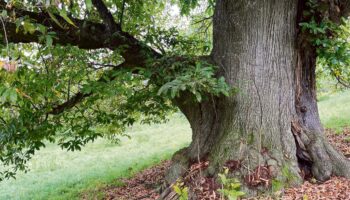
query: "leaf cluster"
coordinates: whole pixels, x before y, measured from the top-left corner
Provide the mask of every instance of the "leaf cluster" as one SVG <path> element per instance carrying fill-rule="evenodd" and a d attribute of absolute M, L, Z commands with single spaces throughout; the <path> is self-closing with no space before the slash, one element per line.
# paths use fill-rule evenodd
<path fill-rule="evenodd" d="M 131 69 L 111 71 L 111 67 L 105 68 L 100 66 L 107 63 L 116 66 L 121 62 L 121 58 L 113 52 L 102 50 L 86 51 L 75 47 L 49 46 L 38 46 L 34 48 L 31 44 L 13 45 L 11 49 L 13 59 L 17 61 L 18 69 L 11 73 L 5 70 L 0 70 L 0 102 L 1 106 L 0 119 L 0 161 L 10 169 L 3 172 L 2 178 L 7 178 L 15 174 L 19 170 L 26 170 L 26 164 L 36 151 L 45 146 L 46 142 L 53 142 L 65 149 L 73 151 L 80 150 L 82 146 L 101 137 L 113 138 L 117 140 L 124 135 L 124 130 L 136 122 L 147 123 L 157 123 L 165 121 L 168 114 L 174 111 L 174 107 L 166 97 L 157 95 L 159 87 L 148 83 L 148 77 L 138 74 L 133 74 Z M 70 100 L 80 93 L 87 96 L 78 103 L 55 115 L 51 114 L 52 110 Z M 2 54 L 6 57 L 7 51 L 3 50 Z M 32 50 L 29 54 L 26 48 Z M 102 63 L 95 63 L 97 60 Z"/>
<path fill-rule="evenodd" d="M 233 92 L 226 82 L 224 77 L 217 77 L 216 73 L 217 67 L 205 61 L 191 58 L 175 58 L 170 59 L 166 57 L 161 64 L 166 67 L 156 68 L 156 71 L 152 73 L 157 77 L 157 84 L 161 86 L 157 94 L 160 95 L 164 95 L 172 99 L 180 96 L 184 92 L 188 92 L 192 94 L 197 102 L 207 99 L 210 95 L 217 96 L 223 95 L 228 96 Z"/>
<path fill-rule="evenodd" d="M 241 190 L 241 184 L 238 179 L 232 178 L 228 178 L 228 174 L 229 170 L 226 168 L 225 168 L 223 173 L 220 173 L 218 174 L 220 182 L 221 182 L 222 186 L 222 188 L 218 190 L 222 195 L 226 197 L 230 200 L 236 200 L 245 195 L 246 194 L 242 191 Z"/>
<path fill-rule="evenodd" d="M 213 96 L 230 95 L 232 91 L 223 78 L 216 74 L 217 67 L 195 56 L 199 55 L 208 55 L 211 48 L 211 41 L 198 36 L 192 29 L 188 32 L 174 28 L 174 24 L 166 26 L 165 14 L 174 3 L 181 5 L 182 14 L 188 14 L 197 6 L 199 1 L 176 1 L 105 0 L 104 2 L 117 22 L 122 26 L 123 31 L 127 32 L 164 55 L 161 59 L 153 59 L 148 62 L 148 66 L 139 66 L 143 68 L 119 68 L 124 61 L 121 55 L 124 50 L 122 46 L 112 51 L 107 49 L 84 50 L 68 44 L 59 45 L 60 30 L 78 30 L 76 23 L 84 21 L 103 23 L 91 0 L 80 1 L 70 0 L 26 1 L 10 0 L 7 5 L 17 9 L 1 12 L 1 18 L 16 25 L 16 32 L 24 37 L 36 35 L 39 43 L 16 44 L 12 43 L 0 43 L 0 67 L 0 88 L 0 160 L 3 166 L 0 173 L 0 179 L 13 177 L 18 170 L 27 171 L 27 161 L 49 142 L 57 144 L 63 148 L 72 151 L 80 150 L 84 145 L 102 136 L 118 141 L 121 136 L 128 136 L 123 132 L 135 123 L 158 123 L 166 121 L 169 113 L 177 111 L 172 101 L 184 92 L 191 92 L 196 102 L 204 101 Z M 18 10 L 41 14 L 46 17 L 42 24 L 30 16 L 19 15 Z M 0 32 L 0 39 L 6 41 L 6 35 Z M 215 2 L 210 0 L 208 6 L 212 8 Z M 211 14 L 211 9 L 208 9 L 205 15 Z"/>
<path fill-rule="evenodd" d="M 310 11 L 304 12 L 304 17 L 309 19 L 309 21 L 300 23 L 301 29 L 309 34 L 309 39 L 312 44 L 316 48 L 318 58 L 317 61 L 317 73 L 319 77 L 325 77 L 330 76 L 334 78 L 340 84 L 344 87 L 350 86 L 350 72 L 349 68 L 350 64 L 350 47 L 349 43 L 350 29 L 350 24 L 349 20 L 343 18 L 339 24 L 334 22 L 330 20 L 327 16 L 320 19 L 319 12 L 323 9 L 322 6 L 315 1 L 308 1 L 308 6 L 310 7 Z"/>

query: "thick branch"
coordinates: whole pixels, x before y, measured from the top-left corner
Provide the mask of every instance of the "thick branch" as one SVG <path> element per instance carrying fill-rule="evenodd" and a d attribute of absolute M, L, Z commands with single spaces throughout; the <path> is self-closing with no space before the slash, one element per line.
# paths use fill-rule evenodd
<path fill-rule="evenodd" d="M 55 16 L 61 23 L 66 25 L 64 29 L 55 23 L 51 18 L 48 13 L 44 12 L 37 13 L 15 8 L 10 9 L 6 7 L 6 3 L 2 0 L 0 0 L 0 9 L 6 9 L 8 12 L 15 11 L 16 15 L 16 18 L 21 17 L 28 16 L 33 22 L 41 24 L 47 27 L 49 31 L 54 31 L 56 34 L 54 40 L 54 44 L 69 45 L 74 45 L 84 49 L 89 49 L 108 48 L 112 50 L 122 48 L 121 54 L 125 60 L 123 64 L 108 72 L 112 72 L 123 67 L 145 67 L 149 59 L 155 59 L 160 58 L 160 54 L 140 42 L 128 33 L 121 31 L 120 27 L 114 20 L 112 15 L 101 0 L 93 0 L 93 4 L 97 9 L 101 17 L 105 24 L 96 23 L 77 19 L 71 19 L 77 27 L 72 26 L 68 24 L 58 15 Z M 32 42 L 41 43 L 39 39 L 42 34 L 38 31 L 32 34 L 24 34 L 24 30 L 16 31 L 17 28 L 14 22 L 12 22 L 7 19 L 5 22 L 9 42 L 18 43 L 28 43 Z M 86 94 L 79 92 L 66 102 L 54 107 L 48 114 L 59 114 L 73 107 L 78 104 L 87 97 L 93 95 L 93 93 Z M 111 73 L 106 72 L 105 76 L 110 76 Z M 106 80 L 102 78 L 97 81 L 102 82 Z"/>
<path fill-rule="evenodd" d="M 102 8 L 103 2 L 99 2 L 98 0 L 94 0 L 101 8 L 100 14 L 104 21 L 108 25 L 77 19 L 72 19 L 72 20 L 78 28 L 75 27 L 68 24 L 58 15 L 55 16 L 61 23 L 66 25 L 64 29 L 55 23 L 46 12 L 38 12 L 40 13 L 31 12 L 21 9 L 11 8 L 13 9 L 6 8 L 6 2 L 0 0 L 0 9 L 6 9 L 8 12 L 15 11 L 17 18 L 27 16 L 34 22 L 46 26 L 49 31 L 54 31 L 56 34 L 54 40 L 54 44 L 68 45 L 68 44 L 76 46 L 83 49 L 90 49 L 107 48 L 114 50 L 120 48 L 122 49 L 121 54 L 125 60 L 124 67 L 144 67 L 149 59 L 155 59 L 160 57 L 160 54 L 141 42 L 131 35 L 115 27 L 119 26 L 111 19 L 111 15 L 107 9 L 108 14 L 104 13 Z M 32 34 L 29 33 L 25 34 L 21 28 L 17 33 L 15 23 L 7 19 L 5 20 L 8 39 L 9 42 L 18 43 L 26 43 L 35 42 L 40 43 L 39 37 L 41 36 L 41 33 L 37 31 Z M 110 26 L 114 27 L 112 35 L 108 30 Z"/>
<path fill-rule="evenodd" d="M 58 105 L 51 110 L 48 114 L 57 115 L 63 113 L 64 111 L 74 107 L 76 105 L 80 103 L 83 99 L 92 95 L 94 93 L 89 93 L 85 94 L 81 92 L 76 93 L 74 96 L 64 103 L 59 105 Z"/>

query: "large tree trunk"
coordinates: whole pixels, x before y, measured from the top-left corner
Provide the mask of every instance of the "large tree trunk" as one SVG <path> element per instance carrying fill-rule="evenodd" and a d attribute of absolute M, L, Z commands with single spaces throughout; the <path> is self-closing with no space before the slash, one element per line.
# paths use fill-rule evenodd
<path fill-rule="evenodd" d="M 210 98 L 206 101 L 195 104 L 186 94 L 177 100 L 177 104 L 190 122 L 193 132 L 193 141 L 189 147 L 178 152 L 174 157 L 174 163 L 168 175 L 168 181 L 172 182 L 187 169 L 188 165 L 199 160 L 208 160 L 210 164 L 205 175 L 214 175 L 220 171 L 224 165 L 231 162 L 240 163 L 231 171 L 234 176 L 241 179 L 246 186 L 255 187 L 248 192 L 257 191 L 265 182 L 252 182 L 249 177 L 254 177 L 261 167 L 267 167 L 270 179 L 276 179 L 292 185 L 301 183 L 302 179 L 301 166 L 304 171 L 309 171 L 319 180 L 327 180 L 332 174 L 350 177 L 350 163 L 344 156 L 340 154 L 326 141 L 319 118 L 316 99 L 315 82 L 315 70 L 316 52 L 314 47 L 302 39 L 302 34 L 298 29 L 298 22 L 302 19 L 301 14 L 305 8 L 303 0 L 217 0 L 214 18 L 214 46 L 212 54 L 213 61 L 220 67 L 219 75 L 224 77 L 231 86 L 238 89 L 238 93 L 230 97 Z"/>

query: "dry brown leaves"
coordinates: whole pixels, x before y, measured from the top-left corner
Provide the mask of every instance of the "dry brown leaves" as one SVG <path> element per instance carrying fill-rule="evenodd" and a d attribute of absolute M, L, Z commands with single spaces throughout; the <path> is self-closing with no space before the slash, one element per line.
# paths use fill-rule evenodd
<path fill-rule="evenodd" d="M 327 137 L 330 142 L 340 151 L 347 157 L 349 158 L 350 156 L 350 127 L 344 129 L 343 133 L 339 134 L 337 134 L 332 131 L 328 129 L 326 131 Z"/>
<path fill-rule="evenodd" d="M 119 187 L 111 187 L 105 190 L 105 199 L 108 200 L 151 200 L 159 198 L 159 194 L 157 190 L 160 185 L 164 179 L 166 170 L 169 169 L 170 161 L 165 161 L 153 167 L 136 174 L 133 178 L 129 179 L 123 179 L 120 181 L 126 185 Z"/>
<path fill-rule="evenodd" d="M 270 185 L 272 176 L 271 176 L 269 168 L 265 166 L 258 166 L 254 171 L 246 176 L 245 177 L 245 183 L 246 183 L 251 187 L 255 187 L 261 185 L 263 185 L 267 187 Z"/>
<path fill-rule="evenodd" d="M 322 200 L 320 199 L 329 200 L 350 200 L 350 180 L 349 180 L 345 178 L 337 177 L 333 177 L 333 178 L 323 183 L 319 184 L 314 184 L 309 182 L 305 182 L 301 187 L 295 188 L 290 188 L 285 191 L 285 196 L 284 194 L 283 199 L 288 200 Z"/>
<path fill-rule="evenodd" d="M 184 181 L 186 185 L 190 188 L 190 196 L 193 195 L 197 197 L 197 199 L 206 200 L 220 200 L 220 196 L 217 190 L 221 187 L 220 186 L 213 177 L 206 177 L 202 175 L 202 171 L 203 171 L 209 166 L 209 162 L 208 161 L 204 161 L 202 162 L 194 163 L 190 168 L 189 170 L 184 177 Z"/>
<path fill-rule="evenodd" d="M 159 194 L 155 188 L 161 184 L 164 179 L 166 170 L 170 167 L 170 161 L 167 161 L 139 173 L 131 179 L 126 179 L 122 180 L 125 186 L 121 187 L 112 187 L 105 190 L 106 195 L 105 199 L 109 200 L 113 199 L 124 200 L 154 200 L 158 198 Z M 339 177 L 333 177 L 333 178 L 323 183 L 312 183 L 307 181 L 299 187 L 286 189 L 281 199 L 286 200 L 350 200 L 350 180 Z M 207 162 L 200 162 L 192 165 L 186 174 L 183 179 L 186 185 L 190 186 L 192 193 L 196 195 L 198 200 L 221 200 L 219 193 L 216 191 L 221 187 L 214 178 L 202 176 L 202 172 L 208 167 L 209 163 Z M 330 130 L 326 130 L 328 139 L 334 146 L 348 157 L 350 156 L 350 128 L 345 129 L 343 134 L 336 134 Z M 267 169 L 260 168 L 259 173 L 253 173 L 249 180 L 255 180 L 254 183 L 265 184 L 267 183 L 260 179 L 268 180 L 269 176 L 267 173 Z M 226 163 L 227 167 L 235 169 L 239 163 L 234 162 Z M 271 200 L 271 197 L 258 197 L 259 200 Z M 256 174 L 259 174 L 259 177 L 252 176 Z"/>
<path fill-rule="evenodd" d="M 229 169 L 230 172 L 232 172 L 240 168 L 241 166 L 241 161 L 237 160 L 228 160 L 230 161 L 226 161 L 226 164 L 225 162 L 224 166 Z"/>

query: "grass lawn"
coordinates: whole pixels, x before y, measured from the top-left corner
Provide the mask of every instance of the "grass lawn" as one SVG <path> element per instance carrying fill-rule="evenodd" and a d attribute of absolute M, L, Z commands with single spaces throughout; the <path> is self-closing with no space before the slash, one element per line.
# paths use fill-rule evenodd
<path fill-rule="evenodd" d="M 16 180 L 9 180 L 0 183 L 0 200 L 25 200 L 29 199 L 34 200 L 59 199 L 66 200 L 79 199 L 83 191 L 92 193 L 95 189 L 103 186 L 106 184 L 112 184 L 117 177 L 128 176 L 135 172 L 159 162 L 164 159 L 168 159 L 175 151 L 189 144 L 191 135 L 189 125 L 184 117 L 180 116 L 176 116 L 171 121 L 166 124 L 147 126 L 137 126 L 128 132 L 132 139 L 123 138 L 120 144 L 114 144 L 106 140 L 99 140 L 92 144 L 88 145 L 79 152 L 66 152 L 54 144 L 50 144 L 44 149 L 38 152 L 30 162 L 31 171 L 26 174 L 19 174 Z"/>
<path fill-rule="evenodd" d="M 119 184 L 115 182 L 117 177 L 131 176 L 135 172 L 158 162 L 163 159 L 168 159 L 177 150 L 184 146 L 188 145 L 190 141 L 190 128 L 188 123 L 184 117 L 179 115 L 166 124 L 147 126 L 137 126 L 127 132 L 132 136 L 132 139 L 123 138 L 121 144 L 114 144 L 109 141 L 101 139 L 94 143 L 88 145 L 79 152 L 67 152 L 62 150 L 54 144 L 49 144 L 48 147 L 40 151 L 36 155 L 30 162 L 31 171 L 26 174 L 19 174 L 16 180 L 10 180 L 0 183 L 0 200 L 7 200 L 18 199 L 22 200 L 33 199 L 60 199 L 64 200 L 69 199 L 79 199 L 82 193 L 96 197 L 98 195 L 98 189 L 108 184 Z M 319 104 L 321 119 L 325 127 L 340 130 L 345 126 L 350 126 L 350 91 L 324 96 L 319 100 Z"/>
<path fill-rule="evenodd" d="M 348 126 L 350 126 L 350 91 L 343 91 L 345 92 L 341 92 L 321 97 L 318 103 L 319 103 L 319 111 L 322 123 L 327 128 L 335 129 L 338 133 L 342 131 L 343 127 Z"/>

